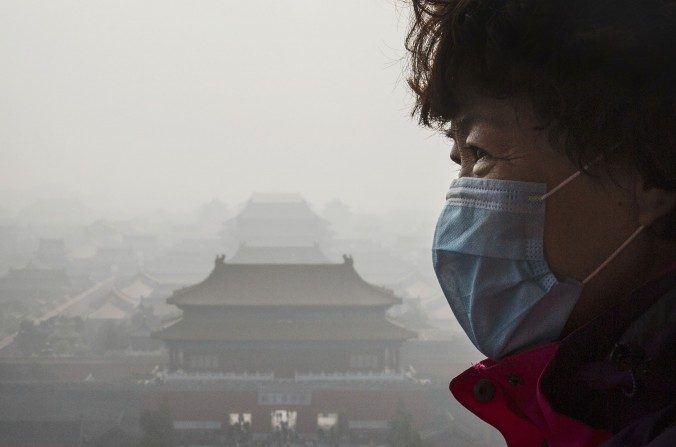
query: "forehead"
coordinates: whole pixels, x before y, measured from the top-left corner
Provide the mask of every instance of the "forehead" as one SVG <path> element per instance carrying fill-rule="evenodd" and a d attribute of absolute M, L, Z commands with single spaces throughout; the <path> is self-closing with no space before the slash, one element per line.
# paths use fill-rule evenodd
<path fill-rule="evenodd" d="M 451 124 L 454 129 L 461 132 L 467 132 L 474 127 L 480 125 L 489 126 L 496 129 L 515 131 L 522 127 L 524 129 L 537 127 L 538 121 L 530 103 L 514 99 L 497 99 L 485 97 L 473 97 L 459 105 L 451 118 Z"/>

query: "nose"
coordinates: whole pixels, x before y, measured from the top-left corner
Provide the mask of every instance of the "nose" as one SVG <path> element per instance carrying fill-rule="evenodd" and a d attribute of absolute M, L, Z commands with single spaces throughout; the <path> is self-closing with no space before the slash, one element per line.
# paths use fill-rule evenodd
<path fill-rule="evenodd" d="M 457 144 L 454 143 L 451 148 L 450 157 L 451 161 L 457 164 L 457 165 L 461 165 L 461 158 L 460 151 Z"/>

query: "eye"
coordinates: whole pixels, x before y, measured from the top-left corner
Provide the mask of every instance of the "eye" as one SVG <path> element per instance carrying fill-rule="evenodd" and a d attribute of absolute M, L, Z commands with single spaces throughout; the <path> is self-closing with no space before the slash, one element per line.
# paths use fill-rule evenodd
<path fill-rule="evenodd" d="M 482 149 L 475 146 L 469 145 L 468 148 L 470 150 L 474 157 L 477 162 L 483 158 L 491 156 L 490 155 L 490 154 Z"/>

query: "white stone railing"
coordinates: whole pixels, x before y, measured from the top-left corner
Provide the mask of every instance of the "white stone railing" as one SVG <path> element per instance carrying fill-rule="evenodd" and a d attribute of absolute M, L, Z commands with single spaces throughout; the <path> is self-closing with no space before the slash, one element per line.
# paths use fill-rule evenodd
<path fill-rule="evenodd" d="M 350 382 L 394 382 L 415 381 L 411 374 L 406 372 L 384 371 L 376 372 L 343 372 L 295 373 L 294 378 L 276 380 L 284 382 L 331 382 L 335 383 Z M 188 372 L 179 370 L 173 372 L 157 371 L 154 381 L 167 382 L 212 383 L 232 381 L 247 382 L 261 382 L 276 381 L 274 373 L 231 373 L 203 371 L 199 372 L 194 371 Z"/>
<path fill-rule="evenodd" d="M 239 373 L 203 372 L 186 372 L 181 370 L 173 372 L 162 372 L 158 373 L 158 377 L 165 381 L 226 381 L 230 380 L 245 381 L 267 381 L 274 380 L 274 373 Z"/>
<path fill-rule="evenodd" d="M 318 373 L 295 373 L 295 381 L 299 382 L 316 381 L 371 381 L 375 382 L 384 381 L 404 381 L 408 377 L 404 372 L 384 371 L 379 372 L 350 372 L 344 373 L 334 372 L 326 373 L 322 372 Z"/>

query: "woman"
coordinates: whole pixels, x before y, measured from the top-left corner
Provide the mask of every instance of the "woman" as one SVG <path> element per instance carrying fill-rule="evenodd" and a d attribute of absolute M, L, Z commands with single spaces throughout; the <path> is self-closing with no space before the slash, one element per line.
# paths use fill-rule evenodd
<path fill-rule="evenodd" d="M 488 358 L 457 377 L 449 385 L 454 396 L 471 411 L 501 431 L 509 446 L 676 446 L 675 315 L 676 278 L 674 220 L 676 204 L 676 114 L 674 102 L 676 86 L 676 2 L 641 0 L 413 0 L 414 20 L 406 43 L 412 59 L 411 86 L 417 97 L 415 112 L 423 124 L 441 129 L 452 139 L 451 159 L 460 166 L 459 178 L 453 181 L 435 232 L 433 255 L 435 271 L 454 314 L 472 342 Z"/>

